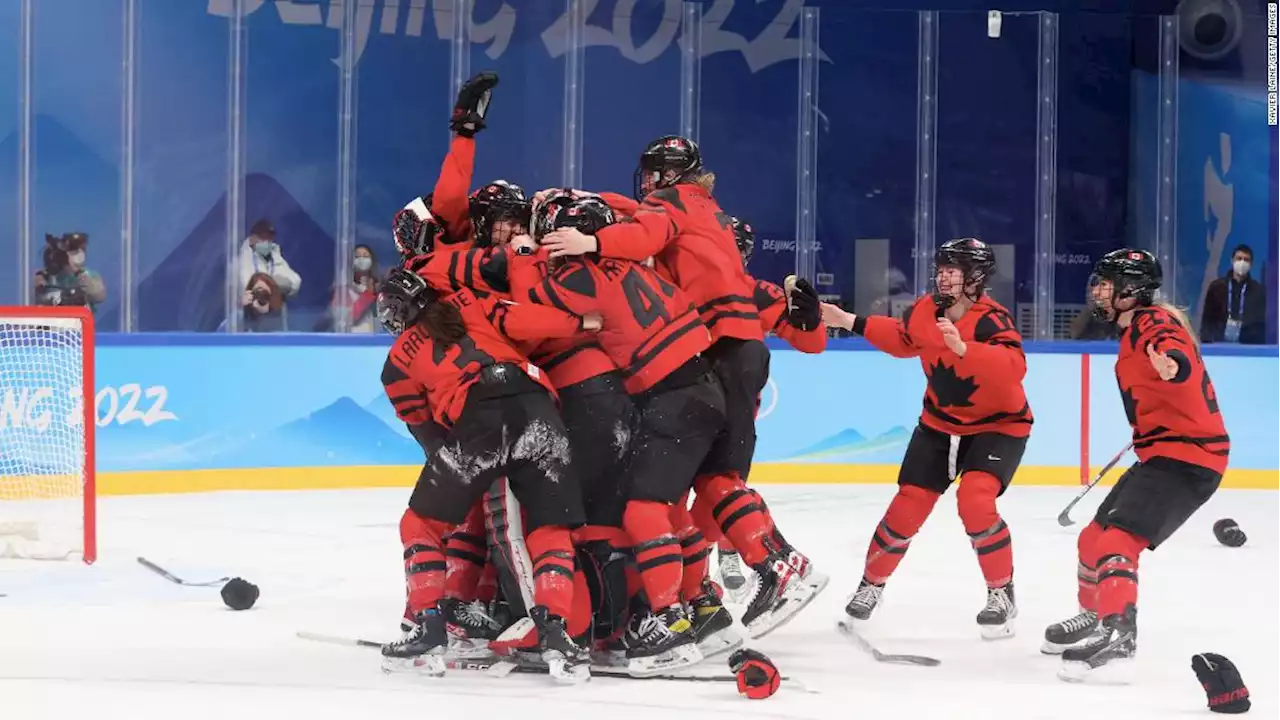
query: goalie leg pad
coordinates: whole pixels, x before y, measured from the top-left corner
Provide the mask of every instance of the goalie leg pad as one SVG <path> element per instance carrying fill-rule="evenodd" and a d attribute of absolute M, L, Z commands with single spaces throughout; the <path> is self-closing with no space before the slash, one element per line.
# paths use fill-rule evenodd
<path fill-rule="evenodd" d="M 496 568 L 498 584 L 514 618 L 525 616 L 534 603 L 534 569 L 525 542 L 524 525 L 520 507 L 505 478 L 497 481 L 485 495 L 485 519 L 491 559 Z"/>

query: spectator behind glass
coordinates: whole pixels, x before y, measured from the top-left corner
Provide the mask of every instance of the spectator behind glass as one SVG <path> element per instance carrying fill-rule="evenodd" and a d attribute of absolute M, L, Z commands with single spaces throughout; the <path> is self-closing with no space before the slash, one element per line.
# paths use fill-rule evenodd
<path fill-rule="evenodd" d="M 296 295 L 301 285 L 301 278 L 282 256 L 279 246 L 275 241 L 276 234 L 274 226 L 268 220 L 260 219 L 253 226 L 240 251 L 239 264 L 241 282 L 246 289 L 258 274 L 264 274 L 271 278 L 276 292 L 282 297 L 279 308 L 281 331 L 288 328 L 286 298 Z"/>
<path fill-rule="evenodd" d="M 320 323 L 316 326 L 316 331 L 331 332 L 338 328 L 337 319 L 340 313 L 346 312 L 349 320 L 347 327 L 351 333 L 371 334 L 379 331 L 380 326 L 376 319 L 376 300 L 380 287 L 380 271 L 373 250 L 367 245 L 359 244 L 353 249 L 352 268 L 349 282 L 341 283 L 335 288 L 328 310 Z M 343 309 L 341 292 L 346 294 L 347 307 Z"/>
<path fill-rule="evenodd" d="M 47 305 L 88 306 L 93 312 L 106 297 L 105 284 L 99 275 L 85 266 L 88 239 L 86 233 L 66 233 L 60 238 L 46 234 L 46 247 L 43 255 L 44 267 L 35 274 L 35 305 Z"/>
<path fill-rule="evenodd" d="M 1232 252 L 1232 265 L 1226 275 L 1213 281 L 1206 290 L 1200 329 L 1201 340 L 1206 343 L 1223 342 L 1247 344 L 1264 344 L 1266 339 L 1267 292 L 1264 285 L 1251 277 L 1253 253 L 1249 246 L 1241 244 Z"/>
<path fill-rule="evenodd" d="M 256 273 L 250 279 L 242 298 L 244 331 L 249 332 L 277 332 L 285 329 L 283 313 L 284 299 L 273 277 L 265 273 Z"/>

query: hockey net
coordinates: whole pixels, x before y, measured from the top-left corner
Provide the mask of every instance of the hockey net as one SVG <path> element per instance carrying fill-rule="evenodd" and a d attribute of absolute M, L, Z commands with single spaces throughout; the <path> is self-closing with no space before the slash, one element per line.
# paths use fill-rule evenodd
<path fill-rule="evenodd" d="M 87 564 L 96 560 L 94 459 L 93 320 L 85 308 L 0 307 L 0 558 L 67 559 L 79 555 Z"/>

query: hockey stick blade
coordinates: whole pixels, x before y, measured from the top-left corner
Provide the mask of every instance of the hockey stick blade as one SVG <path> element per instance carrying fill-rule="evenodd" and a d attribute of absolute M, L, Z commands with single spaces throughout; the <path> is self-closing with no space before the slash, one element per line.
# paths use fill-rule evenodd
<path fill-rule="evenodd" d="M 136 561 L 143 566 L 164 578 L 176 584 L 191 587 L 210 587 L 223 584 L 231 579 L 230 577 L 224 577 L 216 580 L 205 582 L 190 582 L 182 579 L 143 557 L 138 556 Z"/>
<path fill-rule="evenodd" d="M 1057 522 L 1062 527 L 1068 527 L 1076 522 L 1069 516 L 1072 510 L 1101 480 L 1123 457 L 1133 446 L 1132 440 L 1105 465 L 1065 508 L 1057 515 Z"/>
<path fill-rule="evenodd" d="M 840 632 L 861 649 L 869 654 L 878 662 L 898 664 L 904 664 L 931 667 L 940 665 L 941 661 L 933 657 L 908 654 L 892 654 L 882 652 L 873 645 L 854 628 L 851 623 L 842 620 L 838 625 Z"/>
<path fill-rule="evenodd" d="M 482 672 L 492 677 L 505 677 L 508 673 L 546 675 L 550 673 L 547 668 L 519 664 L 504 659 L 482 660 L 451 659 L 446 661 L 446 667 L 451 670 Z M 591 676 L 631 680 L 658 680 L 696 682 L 737 683 L 737 676 L 732 674 L 698 675 L 683 675 L 669 674 L 641 677 L 632 676 L 624 669 L 591 666 Z M 342 646 L 380 649 L 382 644 L 371 640 L 338 636 L 302 631 L 295 633 L 299 639 Z M 782 681 L 790 684 L 800 691 L 815 694 L 819 693 L 795 677 L 783 676 Z"/>

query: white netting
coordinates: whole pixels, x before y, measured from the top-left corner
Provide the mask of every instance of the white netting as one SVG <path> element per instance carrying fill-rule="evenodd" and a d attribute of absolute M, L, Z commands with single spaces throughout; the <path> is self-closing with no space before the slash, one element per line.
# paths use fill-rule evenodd
<path fill-rule="evenodd" d="M 59 559 L 84 551 L 84 498 L 86 475 L 86 439 L 84 423 L 84 328 L 80 318 L 26 317 L 0 314 L 0 557 Z"/>

